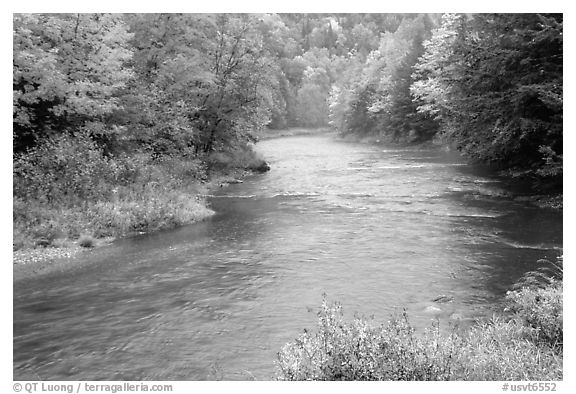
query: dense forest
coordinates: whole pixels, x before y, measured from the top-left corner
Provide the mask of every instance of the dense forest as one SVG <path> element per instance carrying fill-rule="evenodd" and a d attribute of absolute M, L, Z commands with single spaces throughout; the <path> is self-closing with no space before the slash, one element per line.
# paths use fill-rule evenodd
<path fill-rule="evenodd" d="M 212 176 L 237 169 L 266 169 L 265 165 L 251 150 L 257 132 L 270 129 L 329 126 L 343 135 L 370 136 L 377 140 L 411 143 L 433 140 L 455 147 L 474 160 L 485 162 L 514 176 L 525 178 L 546 191 L 562 189 L 563 15 L 534 14 L 26 14 L 13 17 L 13 58 L 14 248 L 56 244 L 58 239 L 74 239 L 87 235 L 97 238 L 168 227 L 192 221 L 205 215 L 202 199 L 188 197 L 198 194 L 198 185 Z"/>

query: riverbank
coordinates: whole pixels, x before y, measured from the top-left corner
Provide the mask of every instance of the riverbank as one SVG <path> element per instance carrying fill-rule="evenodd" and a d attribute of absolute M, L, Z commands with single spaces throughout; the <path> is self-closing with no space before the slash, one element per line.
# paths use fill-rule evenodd
<path fill-rule="evenodd" d="M 328 127 L 312 128 L 306 128 L 294 127 L 296 128 L 280 129 L 268 129 L 260 131 L 256 134 L 258 140 L 264 140 L 276 138 L 296 136 L 301 136 L 322 134 L 335 133 L 335 131 Z"/>
<path fill-rule="evenodd" d="M 544 195 L 538 194 L 533 195 L 515 197 L 515 201 L 524 201 L 536 206 L 542 208 L 557 210 L 563 210 L 563 194 Z"/>
<path fill-rule="evenodd" d="M 90 241 L 90 246 L 81 246 L 81 239 L 74 240 L 67 238 L 54 240 L 49 246 L 26 247 L 13 251 L 13 279 L 16 281 L 33 276 L 64 270 L 78 258 L 110 244 L 119 238 L 129 237 L 151 231 L 142 231 L 138 232 L 122 233 L 102 238 L 89 237 Z M 237 170 L 230 173 L 217 176 L 206 182 L 196 184 L 194 188 L 195 192 L 191 194 L 183 193 L 180 197 L 190 199 L 198 205 L 197 209 L 198 215 L 188 216 L 186 221 L 172 221 L 169 225 L 157 226 L 154 231 L 166 230 L 180 226 L 198 223 L 211 217 L 214 213 L 208 206 L 204 196 L 230 183 L 236 182 L 252 172 L 243 170 Z"/>
<path fill-rule="evenodd" d="M 521 179 L 515 171 L 500 171 L 492 169 L 493 176 L 506 181 L 511 184 L 524 184 L 520 188 L 525 191 L 519 195 L 509 195 L 514 201 L 525 202 L 539 208 L 563 211 L 563 193 L 557 191 L 543 192 L 533 186 L 534 179 Z M 363 144 L 392 146 L 403 147 L 409 146 L 427 149 L 433 147 L 437 149 L 442 146 L 444 149 L 456 151 L 456 148 L 446 145 L 445 141 L 440 140 L 412 141 L 407 140 L 403 141 L 398 141 L 394 140 L 390 137 L 383 137 L 375 135 L 360 136 L 355 134 L 347 134 L 345 135 L 337 135 L 337 139 L 342 141 L 359 143 Z"/>
<path fill-rule="evenodd" d="M 474 319 L 489 318 L 517 277 L 539 266 L 537 259 L 558 253 L 562 245 L 561 216 L 497 197 L 480 201 L 470 198 L 483 183 L 485 174 L 460 165 L 461 161 L 448 159 L 439 150 L 385 152 L 381 147 L 342 143 L 326 135 L 268 140 L 255 146 L 274 166 L 269 174 L 250 176 L 241 184 L 219 187 L 208 200 L 218 215 L 201 224 L 123 240 L 73 259 L 71 268 L 14 283 L 15 375 L 27 379 L 35 373 L 46 379 L 156 379 L 161 380 L 248 379 L 247 370 L 257 379 L 272 379 L 275 375 L 273 361 L 284 344 L 296 338 L 303 328 L 314 329 L 321 292 L 325 291 L 343 302 L 349 321 L 353 312 L 385 322 L 395 308 L 405 306 L 417 331 L 429 326 L 431 319 L 469 326 Z M 421 169 L 421 163 L 440 163 L 431 171 Z M 436 193 L 449 187 L 460 187 L 459 193 Z M 51 346 L 34 346 L 39 340 Z"/>
<path fill-rule="evenodd" d="M 261 172 L 270 167 L 250 149 L 234 154 L 227 154 L 211 157 L 210 167 L 192 177 L 186 177 L 186 171 L 174 171 L 175 167 L 189 167 L 182 160 L 177 163 L 173 161 L 168 165 L 148 166 L 147 170 L 155 175 L 154 180 L 140 181 L 123 188 L 117 188 L 114 198 L 75 206 L 63 207 L 40 204 L 36 201 L 25 201 L 14 198 L 13 271 L 15 281 L 32 276 L 65 269 L 82 255 L 112 243 L 115 239 L 170 229 L 203 221 L 214 215 L 205 198 L 214 191 L 231 183 L 241 182 L 242 178 L 255 172 Z"/>
<path fill-rule="evenodd" d="M 358 317 L 351 321 L 344 320 L 341 304 L 328 304 L 325 297 L 319 315 L 317 331 L 305 330 L 296 341 L 286 344 L 278 354 L 277 375 L 278 380 L 331 380 L 473 381 L 561 381 L 563 377 L 563 288 L 561 279 L 531 273 L 523 279 L 546 280 L 541 286 L 530 285 L 508 292 L 506 296 L 506 309 L 488 320 L 479 321 L 467 328 L 453 326 L 448 334 L 442 333 L 438 321 L 422 332 L 417 332 L 410 322 L 406 312 L 394 315 L 388 323 L 376 325 L 373 321 Z"/>

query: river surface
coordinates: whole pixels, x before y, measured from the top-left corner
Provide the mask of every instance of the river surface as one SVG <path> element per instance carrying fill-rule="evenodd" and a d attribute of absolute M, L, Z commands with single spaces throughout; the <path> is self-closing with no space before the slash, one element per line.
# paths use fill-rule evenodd
<path fill-rule="evenodd" d="M 75 268 L 14 283 L 13 379 L 50 380 L 266 380 L 274 378 L 276 353 L 305 329 L 314 329 L 323 292 L 330 301 L 341 301 L 346 317 L 359 313 L 385 322 L 393 312 L 406 308 L 411 322 L 420 330 L 436 318 L 447 325 L 449 321 L 467 322 L 491 315 L 498 308 L 506 291 L 527 271 L 538 268 L 537 259 L 560 256 L 562 244 L 562 214 L 515 201 L 512 189 L 479 169 L 466 164 L 458 155 L 438 148 L 388 147 L 337 141 L 326 135 L 278 138 L 261 142 L 256 146 L 273 168 L 270 172 L 249 177 L 242 183 L 223 188 L 209 199 L 217 214 L 206 222 L 169 231 L 121 240 L 81 258 Z"/>

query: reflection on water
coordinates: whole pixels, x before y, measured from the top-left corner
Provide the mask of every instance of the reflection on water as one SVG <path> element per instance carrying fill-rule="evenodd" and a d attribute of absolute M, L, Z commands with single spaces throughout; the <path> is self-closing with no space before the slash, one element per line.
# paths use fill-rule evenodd
<path fill-rule="evenodd" d="M 333 141 L 327 136 L 286 137 L 262 142 L 258 147 L 269 160 L 273 170 L 222 190 L 210 200 L 218 214 L 207 222 L 170 231 L 118 241 L 110 247 L 96 251 L 72 271 L 19 282 L 14 285 L 14 379 L 133 380 L 272 379 L 276 352 L 305 328 L 313 328 L 323 293 L 342 303 L 347 316 L 357 312 L 384 320 L 398 308 L 406 307 L 413 323 L 421 329 L 436 317 L 445 323 L 454 319 L 466 321 L 491 314 L 513 282 L 525 272 L 535 268 L 537 259 L 560 255 L 562 244 L 562 215 L 513 201 L 513 192 L 499 181 L 466 164 L 454 154 L 431 148 L 386 148 Z M 449 302 L 434 302 L 441 296 Z"/>

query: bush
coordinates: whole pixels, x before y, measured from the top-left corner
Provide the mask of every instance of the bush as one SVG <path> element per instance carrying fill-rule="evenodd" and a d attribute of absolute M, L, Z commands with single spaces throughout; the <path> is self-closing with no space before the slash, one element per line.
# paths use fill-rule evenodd
<path fill-rule="evenodd" d="M 211 153 L 207 159 L 207 163 L 210 170 L 220 172 L 225 172 L 236 169 L 243 169 L 263 172 L 269 169 L 268 165 L 258 153 L 253 150 L 250 146 L 246 145 L 247 146 Z"/>
<path fill-rule="evenodd" d="M 82 235 L 78 240 L 78 241 L 79 246 L 86 248 L 90 248 L 94 247 L 95 243 L 95 239 L 92 236 L 88 235 Z"/>
<path fill-rule="evenodd" d="M 557 342 L 541 341 L 542 332 L 558 334 L 557 327 L 562 332 L 561 318 L 555 313 L 558 300 L 558 296 L 546 296 L 549 301 L 536 308 L 525 292 L 508 296 L 518 304 L 518 313 L 515 318 L 507 321 L 497 318 L 475 325 L 465 332 L 459 332 L 455 327 L 447 334 L 441 334 L 438 322 L 418 335 L 410 324 L 405 312 L 394 316 L 387 324 L 375 325 L 370 321 L 357 317 L 351 322 L 344 321 L 340 304 L 328 305 L 325 298 L 319 313 L 318 331 L 314 333 L 306 331 L 295 341 L 284 346 L 278 354 L 278 379 L 286 380 L 562 380 L 562 352 Z M 525 325 L 527 321 L 537 322 L 540 329 Z M 558 289 L 546 289 L 555 294 Z M 540 335 L 534 336 L 535 329 Z"/>
<path fill-rule="evenodd" d="M 557 349 L 562 349 L 563 345 L 563 291 L 562 282 L 553 280 L 547 287 L 534 289 L 528 288 L 524 288 L 518 291 L 510 292 L 507 297 L 509 304 L 508 310 L 512 311 L 522 323 L 531 329 L 530 334 L 535 342 L 542 342 L 547 345 Z"/>
<path fill-rule="evenodd" d="M 408 321 L 406 313 L 396 316 L 385 325 L 374 326 L 364 319 L 356 318 L 350 323 L 344 322 L 340 304 L 328 305 L 325 299 L 319 314 L 318 332 L 314 334 L 306 331 L 293 343 L 287 344 L 279 354 L 280 379 L 287 380 L 447 380 L 451 373 L 451 361 L 457 342 L 454 337 L 443 338 L 439 333 L 437 325 L 426 331 L 424 339 L 415 336 L 415 331 Z"/>
<path fill-rule="evenodd" d="M 507 321 L 494 316 L 491 320 L 472 326 L 469 331 L 463 334 L 457 351 L 452 361 L 452 375 L 450 380 L 487 381 L 498 381 L 509 380 L 522 381 L 545 380 L 562 380 L 562 356 L 549 347 L 542 346 L 531 340 L 531 333 L 522 323 L 515 319 Z"/>
<path fill-rule="evenodd" d="M 543 259 L 538 262 L 544 265 L 535 271 L 527 272 L 518 283 L 515 290 L 507 293 L 507 310 L 515 314 L 516 319 L 525 326 L 530 328 L 530 333 L 534 341 L 542 343 L 561 351 L 563 346 L 563 257 L 559 256 L 555 262 Z"/>
<path fill-rule="evenodd" d="M 110 164 L 110 160 L 103 156 L 101 149 L 86 134 L 78 133 L 73 135 L 63 134 L 44 141 L 44 143 L 15 158 L 13 171 L 14 181 L 13 195 L 27 200 L 33 199 L 42 202 L 64 206 L 73 206 L 85 201 L 93 201 L 108 197 L 110 192 L 109 182 L 114 179 L 114 169 Z"/>

